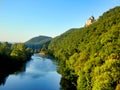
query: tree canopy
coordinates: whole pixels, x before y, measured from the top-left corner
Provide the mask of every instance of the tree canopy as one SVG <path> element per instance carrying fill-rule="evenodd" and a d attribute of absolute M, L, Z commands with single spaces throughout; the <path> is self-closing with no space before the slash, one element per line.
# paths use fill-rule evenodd
<path fill-rule="evenodd" d="M 0 62 L 6 62 L 6 60 L 9 61 L 13 60 L 11 61 L 18 61 L 16 60 L 21 61 L 25 61 L 29 59 L 32 53 L 30 48 L 27 48 L 23 43 L 11 44 L 7 42 L 2 42 L 4 43 L 0 43 Z"/>
<path fill-rule="evenodd" d="M 60 65 L 61 66 L 58 72 L 62 74 L 62 75 L 65 79 L 69 79 L 76 88 L 78 90 L 119 90 L 120 88 L 120 7 L 118 6 L 106 12 L 101 16 L 100 16 L 98 20 L 92 24 L 86 27 L 80 28 L 76 28 L 72 29 L 53 39 L 52 40 L 48 47 L 49 51 L 49 53 L 53 54 L 54 57 L 57 58 Z"/>

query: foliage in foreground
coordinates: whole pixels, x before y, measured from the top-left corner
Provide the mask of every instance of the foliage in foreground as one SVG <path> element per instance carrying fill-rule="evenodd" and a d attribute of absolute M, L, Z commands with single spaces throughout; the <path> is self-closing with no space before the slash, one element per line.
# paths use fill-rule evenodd
<path fill-rule="evenodd" d="M 2 63 L 8 65 L 15 63 L 17 64 L 17 63 L 21 62 L 25 62 L 30 59 L 32 53 L 30 48 L 26 48 L 26 46 L 22 43 L 14 44 L 10 44 L 6 42 L 2 43 L 0 43 L 0 63 Z"/>

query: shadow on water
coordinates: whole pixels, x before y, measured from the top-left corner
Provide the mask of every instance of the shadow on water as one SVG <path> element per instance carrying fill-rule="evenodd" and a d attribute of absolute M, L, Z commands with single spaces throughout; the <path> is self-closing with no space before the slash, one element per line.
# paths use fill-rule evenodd
<path fill-rule="evenodd" d="M 57 73 L 57 68 L 53 61 L 53 60 L 46 58 L 41 57 L 39 54 L 34 54 L 33 56 L 32 54 L 31 60 L 26 63 L 25 61 L 25 63 L 19 62 L 14 62 L 9 60 L 5 60 L 0 58 L 0 83 L 0 90 L 59 90 L 60 86 L 60 81 L 61 75 Z M 3 62 L 1 62 L 1 61 L 5 61 Z"/>
<path fill-rule="evenodd" d="M 20 73 L 25 71 L 26 62 L 14 62 L 10 60 L 6 59 L 8 60 L 4 59 L 6 60 L 0 60 L 0 86 L 3 85 L 5 85 L 7 79 L 10 74 L 12 74 L 16 75 Z"/>
<path fill-rule="evenodd" d="M 60 90 L 76 90 L 76 86 L 74 86 L 70 80 L 65 78 L 66 77 L 62 77 L 60 83 L 60 87 L 61 85 Z"/>
<path fill-rule="evenodd" d="M 50 84 L 48 86 L 54 87 L 53 83 L 55 84 L 56 82 L 53 82 L 53 81 L 55 81 L 55 77 L 57 82 L 57 78 L 61 78 L 61 80 L 59 81 L 60 87 L 59 88 L 60 90 L 76 90 L 76 87 L 72 84 L 72 81 L 69 80 L 69 79 L 67 79 L 64 77 L 63 76 L 61 77 L 60 75 L 57 74 L 57 72 L 53 72 L 56 71 L 56 68 L 58 69 L 59 67 L 58 64 L 56 64 L 56 62 L 53 61 L 51 61 L 49 59 L 41 57 L 38 54 L 36 54 L 31 57 L 34 59 L 34 61 L 32 61 L 32 58 L 30 62 L 14 62 L 10 60 L 7 60 L 5 59 L 5 60 L 2 60 L 0 59 L 0 86 L 5 86 L 6 81 L 8 79 L 9 75 L 13 74 L 12 75 L 17 75 L 20 74 L 22 76 L 23 75 L 25 79 L 25 77 L 30 78 L 35 80 L 35 79 L 42 80 L 43 79 L 43 80 L 47 80 L 48 78 L 51 79 L 49 81 L 46 82 Z M 43 82 L 37 82 L 35 84 L 38 84 L 39 83 L 40 85 L 42 85 L 42 83 L 44 83 L 44 81 Z M 49 78 L 49 77 L 54 77 L 54 80 L 52 80 L 52 78 Z M 52 81 L 52 83 L 49 83 L 49 81 L 51 80 Z M 47 79 L 43 79 L 45 76 Z M 53 73 L 55 75 L 51 76 L 52 74 Z M 54 65 L 52 63 L 54 63 Z M 27 69 L 26 67 L 28 67 Z M 48 77 L 47 75 L 49 75 Z M 45 90 L 47 90 L 46 88 Z M 58 87 L 59 85 L 57 86 Z M 3 61 L 5 61 L 3 62 Z M 31 63 L 33 63 L 31 64 Z M 61 74 L 61 75 L 63 75 Z M 40 78 L 42 78 L 40 79 Z M 45 86 L 43 85 L 43 86 Z M 2 62 L 1 62 L 2 61 Z M 39 63 L 38 63 L 39 62 Z M 57 67 L 56 67 L 57 66 Z M 29 80 L 30 81 L 30 80 Z M 53 85 L 53 86 L 52 85 Z"/>
<path fill-rule="evenodd" d="M 40 78 L 41 77 L 42 78 L 51 72 L 55 72 L 56 70 L 56 68 L 55 63 L 54 65 L 52 60 L 45 57 L 42 57 L 38 54 L 34 54 L 31 58 L 34 60 L 29 62 L 28 62 L 26 66 L 26 71 L 27 72 L 23 73 L 23 75 L 28 77 L 36 79 L 34 78 Z"/>

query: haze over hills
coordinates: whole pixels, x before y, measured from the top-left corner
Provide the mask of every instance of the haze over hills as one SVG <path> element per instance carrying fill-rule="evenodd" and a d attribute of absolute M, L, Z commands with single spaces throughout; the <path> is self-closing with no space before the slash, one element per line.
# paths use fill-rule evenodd
<path fill-rule="evenodd" d="M 64 33 L 52 39 L 51 37 L 43 36 L 34 37 L 26 42 L 25 43 L 27 46 L 33 48 L 31 49 L 36 49 L 40 50 L 45 44 L 49 48 L 45 48 L 45 51 L 49 53 L 48 54 L 52 55 L 56 58 L 58 59 L 59 67 L 58 71 L 62 76 L 61 81 L 60 83 L 64 90 L 115 90 L 120 90 L 120 6 L 118 6 L 106 12 L 101 16 L 100 16 L 98 20 L 93 23 L 90 24 L 85 27 L 71 29 Z M 15 49 L 12 54 L 13 56 L 17 54 Z M 4 44 L 5 50 L 7 50 L 6 46 Z M 20 54 L 22 58 L 22 51 Z M 18 55 L 16 56 L 19 56 L 19 52 L 18 50 Z M 20 43 L 20 49 L 21 47 L 22 43 L 21 45 Z M 3 53 L 2 50 L 1 53 Z"/>

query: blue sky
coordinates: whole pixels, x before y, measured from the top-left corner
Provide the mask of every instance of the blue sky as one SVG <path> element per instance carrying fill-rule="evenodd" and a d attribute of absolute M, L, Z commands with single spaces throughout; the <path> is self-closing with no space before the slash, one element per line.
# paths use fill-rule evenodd
<path fill-rule="evenodd" d="M 120 6 L 120 0 L 0 0 L 0 41 L 19 42 L 24 42 L 28 40 L 33 37 L 39 36 L 40 35 L 44 35 L 54 37 L 63 33 L 71 28 L 76 28 L 83 27 L 86 21 L 91 15 L 95 16 L 95 18 L 97 18 L 103 14 L 106 11 L 116 6 Z"/>

